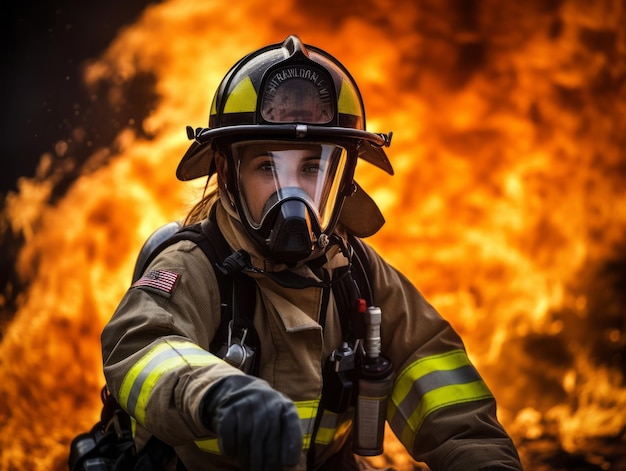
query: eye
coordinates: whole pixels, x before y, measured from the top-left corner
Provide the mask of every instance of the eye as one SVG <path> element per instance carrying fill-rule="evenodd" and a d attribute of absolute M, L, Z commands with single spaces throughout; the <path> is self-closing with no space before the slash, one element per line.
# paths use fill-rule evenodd
<path fill-rule="evenodd" d="M 256 167 L 258 171 L 265 172 L 270 172 L 270 173 L 275 171 L 276 167 L 274 160 L 270 158 L 261 158 L 263 159 L 258 159 L 258 161 Z"/>
<path fill-rule="evenodd" d="M 320 159 L 315 158 L 317 159 L 314 159 L 308 160 L 303 163 L 302 170 L 303 173 L 312 174 L 316 174 L 320 172 L 321 169 L 322 171 L 321 163 Z"/>

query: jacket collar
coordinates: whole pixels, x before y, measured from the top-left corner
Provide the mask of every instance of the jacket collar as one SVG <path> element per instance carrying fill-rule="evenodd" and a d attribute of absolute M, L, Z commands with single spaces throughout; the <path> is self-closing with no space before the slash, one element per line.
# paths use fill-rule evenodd
<path fill-rule="evenodd" d="M 310 278 L 321 281 L 310 267 L 313 258 L 319 258 L 320 254 L 302 261 L 295 267 L 289 268 L 286 264 L 274 262 L 265 257 L 257 245 L 247 234 L 236 212 L 228 203 L 223 194 L 215 203 L 216 221 L 226 240 L 233 251 L 244 250 L 250 257 L 251 264 L 254 268 L 267 272 L 281 272 L 287 270 L 306 278 Z M 314 264 L 330 269 L 347 265 L 348 261 L 343 255 L 337 244 L 331 244 L 323 255 L 324 259 Z"/>

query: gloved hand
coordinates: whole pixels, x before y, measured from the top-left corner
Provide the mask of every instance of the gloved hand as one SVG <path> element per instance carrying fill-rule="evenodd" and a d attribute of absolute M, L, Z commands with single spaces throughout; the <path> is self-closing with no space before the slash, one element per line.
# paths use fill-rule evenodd
<path fill-rule="evenodd" d="M 226 456 L 237 459 L 244 470 L 273 471 L 297 465 L 301 457 L 302 437 L 299 415 L 293 402 L 279 392 L 270 387 L 268 383 L 254 376 L 242 375 L 232 375 L 220 380 L 207 391 L 201 403 L 201 412 L 204 423 L 212 431 L 217 434 L 221 450 Z"/>

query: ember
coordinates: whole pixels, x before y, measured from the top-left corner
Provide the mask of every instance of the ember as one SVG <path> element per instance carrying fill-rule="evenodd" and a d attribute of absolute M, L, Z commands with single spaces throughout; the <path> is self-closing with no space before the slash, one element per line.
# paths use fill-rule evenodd
<path fill-rule="evenodd" d="M 79 128 L 60 140 L 53 155 L 43 156 L 36 176 L 19 181 L 19 191 L 7 195 L 0 225 L 4 250 L 20 249 L 13 269 L 20 281 L 18 294 L 8 286 L 0 297 L 0 469 L 65 470 L 69 443 L 76 434 L 88 430 L 99 416 L 102 379 L 99 334 L 128 285 L 137 251 L 149 233 L 163 223 L 180 218 L 201 191 L 202 182 L 190 185 L 175 181 L 174 170 L 187 145 L 185 125 L 205 126 L 214 88 L 237 57 L 294 33 L 341 59 L 361 86 L 368 113 L 368 130 L 395 133 L 389 153 L 397 174 L 392 180 L 363 165 L 357 179 L 379 203 L 389 222 L 370 242 L 413 281 L 465 338 L 468 350 L 500 402 L 500 418 L 515 439 L 527 469 L 626 470 L 626 293 L 626 6 L 619 0 L 498 2 L 492 0 L 364 1 L 353 5 L 321 2 L 230 2 L 228 12 L 219 1 L 190 2 L 171 0 L 148 7 L 133 25 L 120 32 L 104 54 L 85 66 L 84 81 L 96 106 L 117 113 L 135 99 L 156 98 L 140 123 L 133 114 L 106 148 L 91 150 L 87 162 L 75 157 L 92 137 Z M 388 431 L 386 454 L 372 461 L 406 470 L 416 467 Z M 58 190 L 69 174 L 74 175 L 61 196 Z"/>

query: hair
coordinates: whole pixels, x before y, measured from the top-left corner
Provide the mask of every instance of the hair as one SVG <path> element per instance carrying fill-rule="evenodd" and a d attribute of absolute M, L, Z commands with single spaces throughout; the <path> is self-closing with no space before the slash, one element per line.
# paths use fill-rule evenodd
<path fill-rule="evenodd" d="M 217 179 L 209 177 L 207 180 L 201 199 L 193 205 L 183 221 L 185 226 L 199 222 L 206 218 L 209 213 L 210 209 L 219 197 Z"/>

